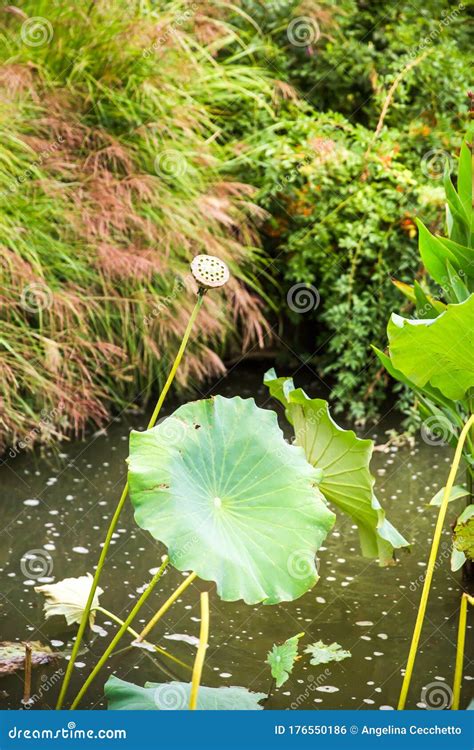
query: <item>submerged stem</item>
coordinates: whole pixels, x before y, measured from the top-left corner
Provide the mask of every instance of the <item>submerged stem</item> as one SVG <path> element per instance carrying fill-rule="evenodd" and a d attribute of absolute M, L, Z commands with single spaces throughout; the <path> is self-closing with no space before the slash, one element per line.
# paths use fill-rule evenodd
<path fill-rule="evenodd" d="M 190 698 L 189 706 L 190 710 L 196 710 L 197 704 L 198 692 L 201 680 L 206 651 L 208 645 L 209 631 L 209 598 L 207 592 L 202 592 L 200 597 L 201 601 L 201 620 L 199 644 L 195 660 L 192 678 Z"/>
<path fill-rule="evenodd" d="M 106 662 L 134 619 L 160 579 L 169 561 L 167 556 L 164 561 L 144 592 L 140 597 L 123 623 L 100 659 L 88 677 L 71 705 L 71 710 L 76 708 L 87 691 L 89 687 Z"/>
<path fill-rule="evenodd" d="M 410 648 L 404 679 L 402 685 L 398 706 L 398 710 L 404 710 L 408 692 L 412 678 L 413 670 L 427 606 L 432 581 L 442 532 L 451 492 L 461 460 L 464 443 L 471 427 L 474 423 L 474 416 L 472 414 L 464 426 L 460 435 L 444 492 L 435 529 L 422 592 Z"/>
<path fill-rule="evenodd" d="M 56 706 L 56 710 L 61 709 L 64 702 L 74 666 L 88 622 L 91 608 L 108 552 L 112 538 L 128 495 L 129 485 L 127 481 L 122 492 L 121 496 L 110 523 L 100 555 L 85 608 L 83 613 L 66 671 Z M 184 353 L 195 321 L 204 299 L 203 293 L 201 291 L 192 312 L 177 354 L 169 375 L 159 397 L 155 408 L 147 426 L 149 430 L 155 425 L 164 401 L 172 383 Z"/>
<path fill-rule="evenodd" d="M 141 642 L 161 618 L 168 610 L 176 600 L 194 580 L 198 575 L 194 572 L 187 577 L 166 601 L 155 614 L 153 617 L 142 630 L 137 639 L 138 642 Z"/>

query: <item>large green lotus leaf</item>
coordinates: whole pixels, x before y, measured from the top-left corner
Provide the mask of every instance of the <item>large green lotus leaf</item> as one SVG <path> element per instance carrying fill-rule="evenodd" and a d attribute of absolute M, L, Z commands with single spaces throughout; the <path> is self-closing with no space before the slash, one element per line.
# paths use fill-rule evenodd
<path fill-rule="evenodd" d="M 191 688 L 191 683 L 176 682 L 164 683 L 145 683 L 145 687 L 141 687 L 115 677 L 111 676 L 105 685 L 105 693 L 109 710 L 188 710 Z M 197 710 L 262 710 L 258 702 L 267 697 L 264 693 L 253 693 L 242 687 L 228 687 L 214 688 L 199 686 L 197 705 Z"/>
<path fill-rule="evenodd" d="M 277 688 L 281 687 L 288 679 L 293 669 L 295 662 L 298 657 L 298 644 L 299 640 L 305 633 L 300 633 L 288 639 L 282 644 L 274 644 L 271 651 L 267 655 L 266 663 L 271 667 L 271 673 Z"/>
<path fill-rule="evenodd" d="M 297 598 L 314 585 L 318 578 L 314 557 L 335 520 L 316 486 L 317 473 L 307 461 L 301 448 L 289 445 L 280 430 L 275 412 L 258 408 L 253 399 L 218 397 L 186 404 L 156 427 L 146 432 L 132 432 L 130 442 L 129 474 L 130 494 L 138 524 L 167 545 L 171 563 L 180 570 L 194 570 L 202 579 L 215 581 L 220 598 L 229 601 L 241 599 L 250 604 L 259 603 L 272 604 Z"/>
<path fill-rule="evenodd" d="M 388 326 L 389 349 L 393 366 L 417 386 L 422 388 L 428 383 L 439 389 L 444 396 L 454 400 L 462 400 L 469 388 L 474 387 L 474 359 L 473 355 L 474 333 L 474 295 L 471 295 L 464 303 L 448 305 L 446 311 L 433 320 L 409 320 L 397 315 L 393 314 Z"/>
<path fill-rule="evenodd" d="M 296 444 L 302 446 L 309 462 L 318 470 L 319 486 L 324 496 L 353 518 L 357 524 L 362 552 L 366 557 L 378 557 L 382 565 L 392 562 L 394 548 L 409 546 L 406 541 L 387 520 L 383 511 L 373 492 L 374 480 L 369 469 L 373 446 L 373 441 L 359 439 L 353 431 L 340 428 L 331 418 L 327 401 L 320 399 L 310 399 L 302 389 L 294 389 L 292 378 L 277 378 L 274 371 L 270 370 L 265 376 L 265 382 L 271 393 L 283 403 L 288 418 L 294 429 Z"/>

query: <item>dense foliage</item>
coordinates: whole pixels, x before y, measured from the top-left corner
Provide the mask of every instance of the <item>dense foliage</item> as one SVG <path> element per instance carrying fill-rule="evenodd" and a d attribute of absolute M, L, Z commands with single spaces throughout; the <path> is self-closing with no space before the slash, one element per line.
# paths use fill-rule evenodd
<path fill-rule="evenodd" d="M 25 0 L 0 11 L 0 98 L 0 183 L 1 361 L 0 444 L 26 445 L 104 419 L 111 405 L 121 405 L 139 389 L 144 397 L 163 376 L 183 330 L 193 298 L 185 293 L 188 260 L 198 252 L 212 252 L 228 261 L 236 279 L 221 302 L 208 299 L 199 337 L 181 373 L 181 385 L 222 371 L 222 360 L 210 350 L 219 342 L 219 352 L 269 344 L 268 321 L 289 345 L 327 382 L 335 408 L 361 419 L 377 412 L 389 383 L 369 349 L 371 340 L 381 340 L 387 315 L 396 302 L 390 276 L 408 280 L 415 260 L 416 231 L 412 216 L 421 209 L 432 229 L 440 222 L 443 199 L 439 181 L 446 156 L 460 145 L 468 76 L 468 8 L 443 2 L 408 3 L 296 0 L 125 3 L 121 0 L 76 5 Z M 317 288 L 319 306 L 302 314 L 287 304 L 288 291 L 300 282 Z M 384 103 L 387 108 L 381 128 L 377 126 Z"/>

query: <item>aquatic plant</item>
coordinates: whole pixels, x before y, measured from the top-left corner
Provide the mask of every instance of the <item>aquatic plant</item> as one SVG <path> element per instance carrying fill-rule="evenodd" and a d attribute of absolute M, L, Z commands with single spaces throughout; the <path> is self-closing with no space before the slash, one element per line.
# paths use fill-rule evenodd
<path fill-rule="evenodd" d="M 473 173 L 472 132 L 462 143 L 458 165 L 457 184 L 455 189 L 448 167 L 445 174 L 447 236 L 435 236 L 419 221 L 419 250 L 426 271 L 438 287 L 435 291 L 425 278 L 411 286 L 398 283 L 399 288 L 414 306 L 415 318 L 409 319 L 393 314 L 388 325 L 388 355 L 376 349 L 377 355 L 392 376 L 409 386 L 416 396 L 416 404 L 424 421 L 425 429 L 455 447 L 455 454 L 446 486 L 436 494 L 431 503 L 439 510 L 398 706 L 400 710 L 405 707 L 430 591 L 442 531 L 449 503 L 468 495 L 470 504 L 457 521 L 464 535 L 464 520 L 468 523 L 473 511 L 474 431 L 474 368 L 472 355 L 474 339 L 474 292 Z M 457 570 L 473 552 L 468 538 L 460 542 L 459 535 L 453 546 L 452 567 Z M 465 463 L 467 486 L 453 486 L 462 457 Z M 462 658 L 458 650 L 455 682 L 460 683 L 459 672 L 462 668 Z M 463 598 L 460 622 L 465 615 Z M 458 643 L 460 649 L 463 642 L 460 636 Z M 459 685 L 456 698 L 459 704 Z"/>
<path fill-rule="evenodd" d="M 181 571 L 192 571 L 162 605 L 139 635 L 138 641 L 148 635 L 168 609 L 196 577 L 215 582 L 219 596 L 228 601 L 242 599 L 249 604 L 261 603 L 269 605 L 298 598 L 319 580 L 314 557 L 334 522 L 334 515 L 327 506 L 328 499 L 344 508 L 358 521 L 363 552 L 366 556 L 379 557 L 382 564 L 390 563 L 394 548 L 408 544 L 388 522 L 373 495 L 373 481 L 367 466 L 372 445 L 370 441 L 358 441 L 354 433 L 340 429 L 329 418 L 326 402 L 308 399 L 304 393 L 291 389 L 289 379 L 275 379 L 270 372 L 266 380 L 272 392 L 288 398 L 287 411 L 297 428 L 295 446 L 284 441 L 275 412 L 259 409 L 251 399 L 217 397 L 185 404 L 155 427 L 143 432 L 132 432 L 130 440 L 129 479 L 130 497 L 138 524 L 167 546 L 167 557 L 90 674 L 72 704 L 75 708 L 114 650 L 154 588 L 168 562 Z M 309 416 L 301 406 L 302 399 L 308 402 Z"/>
<path fill-rule="evenodd" d="M 197 300 L 191 314 L 179 348 L 174 361 L 148 424 L 148 430 L 156 424 L 166 397 L 175 377 L 182 359 L 196 319 L 201 308 L 207 289 L 222 286 L 228 282 L 229 274 L 226 264 L 221 260 L 213 256 L 205 256 L 199 255 L 193 261 L 192 270 L 194 278 L 198 286 Z M 106 535 L 85 607 L 81 619 L 77 635 L 58 698 L 57 709 L 61 708 L 64 701 L 74 665 L 88 621 L 100 579 L 112 538 L 128 495 L 129 485 L 127 481 L 113 515 Z M 152 582 L 153 586 L 157 583 L 167 563 L 167 559 Z M 121 636 L 127 630 L 132 620 L 122 625 Z M 151 591 L 145 592 L 144 602 Z"/>
<path fill-rule="evenodd" d="M 407 542 L 386 518 L 383 510 L 374 493 L 374 481 L 369 466 L 374 444 L 372 440 L 358 438 L 353 431 L 340 428 L 331 417 L 327 400 L 309 398 L 302 389 L 296 389 L 291 378 L 277 377 L 273 369 L 266 373 L 264 380 L 270 392 L 285 408 L 285 415 L 294 430 L 294 444 L 302 447 L 308 461 L 317 471 L 317 485 L 325 498 L 351 517 L 357 525 L 361 549 L 364 556 L 379 559 L 382 566 L 393 562 L 394 550 L 408 546 Z"/>

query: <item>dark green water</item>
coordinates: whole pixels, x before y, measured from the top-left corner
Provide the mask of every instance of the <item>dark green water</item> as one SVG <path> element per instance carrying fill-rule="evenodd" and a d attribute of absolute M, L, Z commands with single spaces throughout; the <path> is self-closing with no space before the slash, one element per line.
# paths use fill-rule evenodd
<path fill-rule="evenodd" d="M 396 705 L 436 514 L 426 503 L 446 481 L 452 451 L 420 442 L 415 448 L 405 447 L 375 454 L 373 469 L 377 479 L 377 493 L 392 521 L 413 544 L 411 554 L 401 554 L 398 566 L 383 569 L 360 556 L 356 531 L 348 519 L 341 517 L 320 556 L 320 580 L 314 589 L 297 602 L 271 607 L 224 603 L 211 594 L 211 636 L 202 683 L 211 686 L 240 685 L 266 693 L 270 685 L 269 669 L 264 662 L 271 645 L 305 630 L 305 643 L 336 641 L 354 654 L 350 660 L 312 668 L 306 659 L 299 662 L 288 682 L 269 699 L 265 708 L 388 708 Z M 92 572 L 100 545 L 124 481 L 129 429 L 147 422 L 144 416 L 116 419 L 105 432 L 88 437 L 84 442 L 64 443 L 59 456 L 7 456 L 0 468 L 1 495 L 0 576 L 0 640 L 40 640 L 60 651 L 70 644 L 75 630 L 66 628 L 63 620 L 44 622 L 41 596 L 33 591 L 36 584 Z M 461 576 L 449 570 L 449 531 L 444 532 L 441 561 L 437 569 L 408 707 L 424 707 L 423 696 L 438 694 L 443 705 L 453 676 Z M 134 523 L 130 507 L 126 507 L 113 542 L 109 562 L 100 585 L 106 589 L 100 600 L 103 606 L 124 618 L 165 551 Z M 111 673 L 142 685 L 147 681 L 189 680 L 187 672 L 136 647 L 112 658 L 82 704 L 83 708 L 104 708 L 103 683 Z M 153 640 L 192 665 L 196 647 L 179 636 L 199 636 L 199 591 L 210 586 L 200 582 L 192 585 L 156 628 Z M 262 369 L 237 369 L 213 390 L 229 395 L 255 396 L 258 404 L 271 406 L 261 385 Z M 75 667 L 71 695 L 75 694 L 117 627 L 100 614 L 97 621 L 106 632 L 95 636 Z M 33 691 L 38 697 L 35 708 L 53 707 L 58 689 L 57 681 L 65 661 L 33 671 Z M 139 616 L 140 624 L 148 620 L 173 588 L 183 579 L 183 574 L 170 570 Z M 0 680 L 0 708 L 19 708 L 22 695 L 22 673 Z M 472 628 L 468 632 L 462 703 L 465 707 L 473 693 Z M 45 580 L 28 577 L 28 552 L 47 551 Z M 388 418 L 367 434 L 384 443 L 386 429 L 393 426 Z M 322 395 L 311 383 L 306 389 L 313 395 Z"/>

